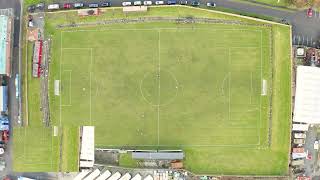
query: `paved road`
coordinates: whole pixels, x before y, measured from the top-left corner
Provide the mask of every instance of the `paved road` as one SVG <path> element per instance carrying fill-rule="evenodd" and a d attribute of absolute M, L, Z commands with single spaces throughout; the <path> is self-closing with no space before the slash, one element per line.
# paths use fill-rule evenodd
<path fill-rule="evenodd" d="M 12 125 L 17 120 L 18 112 L 18 106 L 19 108 L 18 102 L 15 96 L 15 86 L 14 82 L 15 74 L 18 73 L 19 63 L 19 45 L 20 23 L 20 8 L 21 8 L 19 0 L 0 0 L 0 8 L 3 9 L 10 8 L 14 9 L 15 21 L 14 20 L 13 48 L 12 67 L 11 72 L 12 70 L 12 76 L 9 80 L 9 105 L 8 103 L 9 109 L 9 118 Z M 1 177 L 4 173 L 10 173 L 12 169 L 11 157 L 12 151 L 12 138 L 11 139 L 8 144 L 7 150 L 5 156 L 7 168 L 6 168 L 5 172 L 1 173 L 0 172 Z M 10 132 L 12 132 L 12 126 L 10 126 Z M 12 137 L 12 133 L 10 136 Z"/>

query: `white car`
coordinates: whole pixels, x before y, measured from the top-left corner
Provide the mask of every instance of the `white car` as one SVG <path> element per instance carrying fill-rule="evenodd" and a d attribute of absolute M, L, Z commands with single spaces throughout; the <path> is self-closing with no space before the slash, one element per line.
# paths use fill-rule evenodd
<path fill-rule="evenodd" d="M 134 5 L 137 6 L 143 5 L 142 4 L 142 2 L 140 1 L 134 1 Z"/>
<path fill-rule="evenodd" d="M 152 1 L 144 1 L 144 3 L 143 1 L 144 5 L 149 6 L 147 5 L 152 5 Z"/>
<path fill-rule="evenodd" d="M 158 5 L 163 5 L 164 3 L 164 1 L 156 1 L 155 4 Z"/>
<path fill-rule="evenodd" d="M 122 6 L 131 6 L 133 4 L 130 2 L 122 2 Z"/>
<path fill-rule="evenodd" d="M 205 5 L 207 5 L 207 7 L 216 7 L 216 4 L 213 2 L 209 2 Z"/>

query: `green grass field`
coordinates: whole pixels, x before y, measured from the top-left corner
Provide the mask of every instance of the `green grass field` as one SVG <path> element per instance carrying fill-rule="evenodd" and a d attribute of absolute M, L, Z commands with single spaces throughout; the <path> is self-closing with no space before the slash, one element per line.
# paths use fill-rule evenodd
<path fill-rule="evenodd" d="M 268 96 L 261 96 L 261 80 L 270 78 L 270 42 L 268 30 L 226 25 L 202 25 L 190 26 L 186 25 L 177 27 L 173 24 L 157 24 L 149 24 L 135 25 L 131 28 L 127 25 L 123 26 L 119 25 L 111 29 L 61 32 L 62 48 L 60 63 L 60 76 L 62 93 L 60 97 L 56 97 L 55 112 L 58 122 L 66 126 L 92 125 L 96 126 L 96 145 L 104 147 L 109 146 L 121 147 L 126 146 L 142 147 L 151 146 L 189 146 L 193 147 L 204 146 L 266 146 L 268 101 Z"/>
<path fill-rule="evenodd" d="M 288 159 L 290 112 L 290 31 L 289 27 L 278 25 L 269 27 L 245 25 L 155 23 L 119 24 L 87 28 L 55 29 L 54 24 L 71 21 L 84 21 L 71 14 L 49 14 L 46 29 L 53 35 L 52 58 L 50 77 L 50 107 L 52 124 L 60 127 L 62 147 L 52 145 L 55 162 L 50 170 L 56 171 L 60 161 L 62 170 L 68 171 L 77 169 L 77 147 L 78 125 L 95 125 L 95 147 L 149 149 L 183 149 L 186 154 L 185 165 L 187 169 L 197 173 L 224 174 L 240 174 L 287 175 Z M 190 13 L 196 17 L 224 18 L 241 20 L 241 18 L 182 7 L 155 8 L 140 16 L 186 16 Z M 21 170 L 28 161 L 17 159 L 22 153 L 27 157 L 29 152 L 15 151 L 15 168 Z M 53 89 L 54 80 L 61 80 L 61 96 L 54 96 Z M 112 15 L 107 12 L 101 17 L 108 19 L 121 17 L 120 12 L 114 9 Z M 266 80 L 268 88 L 266 96 L 262 96 L 262 80 Z M 32 167 L 23 169 L 27 171 L 43 170 L 36 164 Z M 273 97 L 272 106 L 272 117 L 269 116 L 271 95 Z M 243 18 L 243 22 L 262 23 Z M 25 135 L 21 134 L 15 144 L 22 144 L 18 141 Z M 29 103 L 31 111 L 38 110 Z M 270 124 L 273 133 L 268 132 Z M 94 21 L 96 17 L 86 20 Z M 62 153 L 62 159 L 57 158 Z M 136 13 L 131 17 L 138 17 Z"/>

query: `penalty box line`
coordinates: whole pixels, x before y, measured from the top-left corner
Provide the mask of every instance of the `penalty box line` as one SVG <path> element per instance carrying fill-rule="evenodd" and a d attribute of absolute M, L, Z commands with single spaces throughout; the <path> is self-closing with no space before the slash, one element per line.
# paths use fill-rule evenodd
<path fill-rule="evenodd" d="M 62 79 L 62 55 L 64 50 L 89 50 L 90 52 L 90 58 L 89 77 L 90 81 L 89 86 L 89 99 L 89 121 L 92 126 L 92 99 L 91 94 L 92 96 L 92 89 L 91 91 L 92 85 L 92 71 L 93 53 L 93 48 L 72 47 L 63 47 L 62 43 L 63 37 L 63 33 L 66 31 L 61 31 L 60 34 L 60 72 L 60 82 Z M 60 94 L 60 119 L 59 123 L 61 127 L 62 123 L 62 107 L 68 106 L 70 105 L 63 105 L 62 102 L 62 97 Z M 60 87 L 60 92 L 62 92 L 61 85 Z M 71 90 L 71 84 L 70 85 L 70 92 Z M 70 96 L 69 98 L 71 98 L 71 93 Z M 70 71 L 72 71 L 71 69 Z M 71 83 L 71 81 L 69 82 Z M 71 103 L 71 100 L 70 101 Z"/>
<path fill-rule="evenodd" d="M 230 67 L 232 63 L 231 61 L 231 57 L 232 49 L 253 48 L 260 48 L 260 67 L 257 69 L 260 69 L 260 80 L 262 81 L 263 76 L 262 75 L 263 66 L 262 61 L 262 30 L 259 30 L 260 34 L 260 47 L 229 47 L 228 50 L 228 57 L 229 67 Z M 261 126 L 261 117 L 262 115 L 261 110 L 262 106 L 261 101 L 261 96 L 260 94 L 259 107 L 259 117 L 257 121 L 258 127 L 255 128 L 258 129 L 258 141 L 257 145 L 261 145 L 261 136 L 260 132 Z M 231 113 L 231 91 L 230 93 L 231 87 L 231 71 L 229 71 L 229 108 L 229 119 L 230 121 Z M 251 93 L 250 96 L 250 101 L 251 103 L 252 87 L 252 73 L 251 71 L 250 86 Z"/>

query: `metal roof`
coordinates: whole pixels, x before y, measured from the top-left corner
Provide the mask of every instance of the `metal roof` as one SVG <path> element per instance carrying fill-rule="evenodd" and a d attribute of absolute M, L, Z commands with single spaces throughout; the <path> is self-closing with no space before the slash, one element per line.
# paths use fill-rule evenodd
<path fill-rule="evenodd" d="M 135 159 L 142 159 L 159 160 L 180 160 L 184 158 L 184 153 L 182 152 L 132 152 L 132 158 Z"/>
<path fill-rule="evenodd" d="M 95 161 L 94 160 L 94 126 L 83 126 L 82 129 L 82 135 L 81 146 L 80 157 L 80 161 L 83 160 Z"/>
<path fill-rule="evenodd" d="M 8 26 L 7 28 L 9 18 L 7 16 L 1 15 L 0 16 L 0 74 L 6 74 L 7 52 L 7 48 L 8 32 L 7 33 L 8 28 Z"/>
<path fill-rule="evenodd" d="M 293 122 L 301 122 L 311 124 L 320 124 L 320 72 L 320 68 L 316 67 L 304 66 L 298 66 L 297 68 L 296 89 L 295 100 L 294 113 Z"/>

